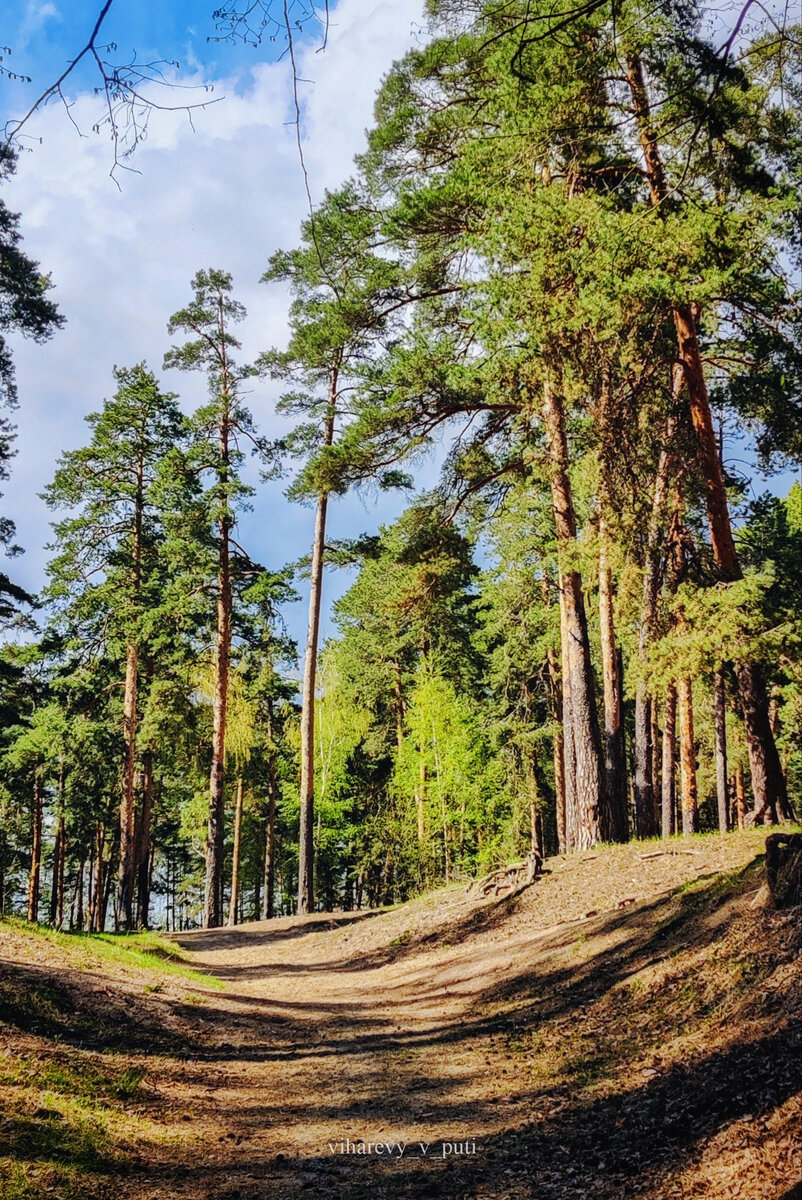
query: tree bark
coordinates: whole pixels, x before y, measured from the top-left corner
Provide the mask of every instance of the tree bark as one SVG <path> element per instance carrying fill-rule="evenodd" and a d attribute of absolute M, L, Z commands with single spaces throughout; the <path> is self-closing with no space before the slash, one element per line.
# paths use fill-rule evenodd
<path fill-rule="evenodd" d="M 34 771 L 33 782 L 31 859 L 28 883 L 27 904 L 27 921 L 38 922 L 41 876 L 43 809 L 43 772 L 41 767 L 37 766 Z"/>
<path fill-rule="evenodd" d="M 675 812 L 676 814 L 675 759 L 676 731 L 676 706 L 677 696 L 675 684 L 671 683 L 667 686 L 664 707 L 662 754 L 662 838 L 668 838 L 676 832 Z"/>
<path fill-rule="evenodd" d="M 716 779 L 718 817 L 719 828 L 722 833 L 727 832 L 729 824 L 728 819 L 727 770 L 726 711 L 726 697 L 724 671 L 720 668 L 715 672 L 714 685 L 714 711 Z"/>
<path fill-rule="evenodd" d="M 120 905 L 123 927 L 129 930 L 133 924 L 134 883 L 136 859 L 135 828 L 136 729 L 137 722 L 138 646 L 129 642 L 126 653 L 126 661 L 123 716 L 124 750 L 121 799 L 119 820 L 120 832 L 120 856 L 119 871 Z"/>
<path fill-rule="evenodd" d="M 573 848 L 576 838 L 576 793 L 575 784 L 576 778 L 575 749 L 570 675 L 567 673 L 569 640 L 566 611 L 562 589 L 560 586 L 559 593 L 561 655 L 561 692 L 562 704 L 561 719 L 564 778 L 563 838 L 561 849 L 566 852 Z"/>
<path fill-rule="evenodd" d="M 94 860 L 94 875 L 91 911 L 89 915 L 89 927 L 91 932 L 103 932 L 105 925 L 105 915 L 104 896 L 106 884 L 104 854 L 106 831 L 101 821 L 96 824 Z"/>
<path fill-rule="evenodd" d="M 606 791 L 600 733 L 581 576 L 571 561 L 576 545 L 577 526 L 569 473 L 569 456 L 562 399 L 547 378 L 543 392 L 542 415 L 546 437 L 551 479 L 552 503 L 561 562 L 559 583 L 563 632 L 563 670 L 564 712 L 568 701 L 573 745 L 573 755 L 566 755 L 566 772 L 570 763 L 574 777 L 570 795 L 573 811 L 567 814 L 567 841 L 570 847 L 584 849 L 611 838 L 612 822 Z"/>
<path fill-rule="evenodd" d="M 76 877 L 76 884 L 73 903 L 75 910 L 74 925 L 71 918 L 71 926 L 80 932 L 83 928 L 84 918 L 84 881 L 85 859 L 83 858 L 79 861 Z"/>
<path fill-rule="evenodd" d="M 566 787 L 562 719 L 562 687 L 559 668 L 554 650 L 550 647 L 547 652 L 547 662 L 550 682 L 551 712 L 554 729 L 552 740 L 552 750 L 556 811 L 556 829 L 559 851 L 563 852 L 566 847 Z"/>
<path fill-rule="evenodd" d="M 267 705 L 268 735 L 269 746 L 268 757 L 268 805 L 265 836 L 264 882 L 264 905 L 263 914 L 266 920 L 274 917 L 275 868 L 275 824 L 278 793 L 274 737 L 274 712 L 272 699 L 268 699 Z"/>
<path fill-rule="evenodd" d="M 556 832 L 559 853 L 566 850 L 566 779 L 563 722 L 563 703 L 562 682 L 559 661 L 554 649 L 549 647 L 547 651 L 547 666 L 549 681 L 550 710 L 554 731 L 552 738 L 552 751 L 556 814 Z M 541 589 L 544 606 L 551 609 L 551 584 L 548 576 L 544 573 L 541 579 Z M 561 641 L 562 654 L 562 607 L 560 607 Z"/>
<path fill-rule="evenodd" d="M 647 695 L 643 684 L 639 684 L 636 692 L 635 709 L 635 767 L 634 780 L 636 827 L 638 838 L 646 838 L 654 835 L 653 821 L 654 797 L 652 781 L 651 706 L 651 698 Z"/>
<path fill-rule="evenodd" d="M 746 801 L 745 794 L 743 765 L 738 761 L 735 768 L 735 805 L 737 824 L 738 830 L 743 830 L 746 826 Z"/>
<path fill-rule="evenodd" d="M 231 644 L 232 598 L 230 561 L 232 519 L 228 491 L 230 468 L 230 439 L 231 435 L 229 378 L 225 350 L 223 300 L 219 298 L 219 329 L 222 352 L 222 377 L 220 393 L 218 489 L 220 501 L 220 513 L 218 525 L 218 568 L 217 625 L 213 711 L 212 757 L 210 773 L 209 810 L 206 849 L 204 902 L 204 919 L 206 927 L 219 927 L 222 923 L 224 837 L 225 811 L 224 806 L 225 754 Z"/>
<path fill-rule="evenodd" d="M 619 671 L 619 656 L 615 638 L 612 575 L 609 559 L 609 537 L 603 513 L 599 520 L 599 611 L 603 681 L 605 732 L 605 772 L 606 788 L 611 814 L 611 835 L 613 841 L 622 842 L 628 839 L 626 775 L 622 691 L 622 683 Z"/>
<path fill-rule="evenodd" d="M 690 677 L 682 677 L 678 682 L 678 701 L 679 723 L 682 824 L 683 835 L 687 836 L 697 831 L 697 812 L 698 800 L 696 770 L 695 737 L 694 733 L 692 683 Z"/>
<path fill-rule="evenodd" d="M 663 448 L 660 453 L 655 478 L 647 537 L 638 636 L 638 655 L 644 656 L 651 640 L 657 613 L 660 585 L 660 543 L 665 521 L 665 513 L 669 479 L 674 462 L 673 442 L 676 431 L 676 420 L 672 411 L 665 424 Z M 654 787 L 654 755 L 658 754 L 652 738 L 651 701 L 647 694 L 645 682 L 641 680 L 637 683 L 635 705 L 635 775 L 634 779 L 635 817 L 638 837 L 654 836 L 657 831 L 656 795 Z M 681 374 L 675 369 L 672 375 L 672 397 L 677 398 L 681 385 Z"/>
<path fill-rule="evenodd" d="M 734 581 L 743 577 L 734 541 L 722 466 L 715 434 L 697 333 L 697 308 L 692 302 L 672 304 L 672 313 L 693 427 L 697 438 L 699 464 L 703 475 L 708 523 L 715 560 L 723 581 Z M 755 821 L 776 820 L 778 809 L 785 811 L 787 804 L 787 789 L 769 719 L 767 694 L 761 670 L 756 663 L 737 664 L 737 675 L 747 734 L 747 743 L 755 800 Z M 649 99 L 642 64 L 638 56 L 630 55 L 627 60 L 627 75 L 643 152 L 652 206 L 666 205 L 668 190 L 662 157 L 651 115 Z"/>
<path fill-rule="evenodd" d="M 652 750 L 651 756 L 652 778 L 652 791 L 655 807 L 654 818 L 656 829 L 660 824 L 661 770 L 661 735 L 659 725 L 659 706 L 657 697 L 653 697 L 650 706 L 650 739 Z"/>
<path fill-rule="evenodd" d="M 60 928 L 63 920 L 64 875 L 66 852 L 66 837 L 64 813 L 64 799 L 65 767 L 62 759 L 59 768 L 57 803 L 57 820 L 53 855 L 52 878 L 49 913 L 49 923 L 55 928 Z"/>
<path fill-rule="evenodd" d="M 134 923 L 134 894 L 136 874 L 135 795 L 139 648 L 136 640 L 130 639 L 126 648 L 126 659 L 123 716 L 124 750 L 119 824 L 120 834 L 119 882 L 120 890 L 120 905 L 123 927 L 130 930 Z M 141 587 L 143 526 L 145 497 L 144 486 L 144 456 L 141 449 L 137 457 L 133 520 L 132 571 L 132 590 L 135 603 L 138 602 Z"/>
<path fill-rule="evenodd" d="M 311 913 L 314 908 L 314 819 L 316 674 L 321 609 L 328 493 L 322 492 L 318 495 L 312 555 L 309 610 L 302 693 L 299 864 L 298 881 L 298 913 Z M 331 446 L 334 438 L 334 424 L 338 384 L 338 367 L 332 367 L 329 382 L 328 407 L 324 436 L 324 446 Z"/>
<path fill-rule="evenodd" d="M 241 776 L 237 779 L 235 806 L 232 859 L 232 872 L 231 889 L 228 920 L 228 926 L 237 925 L 238 913 L 240 866 L 241 832 L 243 804 L 243 780 Z"/>
<path fill-rule="evenodd" d="M 147 750 L 143 753 L 142 788 L 142 807 L 138 829 L 136 874 L 137 884 L 137 927 L 144 930 L 149 927 L 151 865 L 151 831 L 153 815 L 154 783 L 154 773 L 153 754 L 151 750 Z"/>

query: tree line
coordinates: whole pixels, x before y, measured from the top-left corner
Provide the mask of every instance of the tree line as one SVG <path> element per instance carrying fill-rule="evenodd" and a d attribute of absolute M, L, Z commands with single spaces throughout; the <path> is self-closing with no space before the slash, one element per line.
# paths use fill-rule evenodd
<path fill-rule="evenodd" d="M 799 114 L 798 38 L 745 12 L 722 46 L 703 33 L 705 13 L 690 6 L 592 3 L 557 15 L 547 5 L 431 2 L 429 40 L 392 67 L 377 97 L 375 122 L 353 177 L 309 213 L 295 248 L 272 255 L 263 280 L 290 288 L 290 341 L 242 365 L 235 330 L 245 315 L 226 271 L 198 271 L 189 304 L 170 319 L 165 367 L 204 372 L 210 399 L 189 417 L 145 363 L 116 370 L 116 393 L 90 418 L 87 445 L 62 455 L 44 498 L 58 515 L 35 634 L 7 640 L 0 663 L 2 903 L 62 926 L 131 929 L 158 917 L 176 926 L 389 902 L 529 853 L 791 819 L 799 807 L 802 736 L 800 629 L 802 489 L 755 498 L 725 463 L 733 439 L 745 436 L 765 471 L 800 461 Z M 287 497 L 310 504 L 315 520 L 309 556 L 277 573 L 265 570 L 238 541 L 237 512 L 260 499 L 243 476 L 249 452 L 268 476 L 296 462 Z M 444 460 L 440 483 L 375 536 L 336 543 L 326 534 L 329 505 L 352 488 L 411 489 L 411 469 L 434 446 Z M 295 426 L 279 441 L 265 439 L 243 399 L 245 381 L 269 378 L 285 389 L 277 407 Z M 20 259 L 39 289 L 3 320 L 43 337 L 59 320 L 34 265 Z M 299 573 L 309 576 L 309 627 L 301 663 L 282 621 Z M 324 572 L 337 565 L 355 573 L 334 610 L 335 634 L 319 647 Z M 4 621 L 13 626 L 25 598 L 6 581 Z"/>

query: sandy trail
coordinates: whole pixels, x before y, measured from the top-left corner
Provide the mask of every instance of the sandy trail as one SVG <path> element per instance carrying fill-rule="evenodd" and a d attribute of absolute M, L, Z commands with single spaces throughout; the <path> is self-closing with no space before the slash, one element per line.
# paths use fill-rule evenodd
<path fill-rule="evenodd" d="M 761 1153 L 743 1200 L 778 1200 L 794 1164 L 779 1140 L 800 1125 L 801 1066 L 780 1085 L 766 1064 L 789 1036 L 785 1024 L 755 1027 L 746 1051 L 726 1027 L 702 1051 L 687 1039 L 666 1050 L 649 1045 L 594 1076 L 597 1041 L 620 1036 L 621 1009 L 630 1007 L 633 1044 L 639 1037 L 638 995 L 664 978 L 684 996 L 726 919 L 714 914 L 690 945 L 677 884 L 694 876 L 703 888 L 720 871 L 741 868 L 754 856 L 753 840 L 735 836 L 678 855 L 648 860 L 632 847 L 608 853 L 601 888 L 593 855 L 552 863 L 553 874 L 519 897 L 478 900 L 460 889 L 388 913 L 319 915 L 178 935 L 192 965 L 223 980 L 225 991 L 201 990 L 202 1005 L 187 1004 L 185 1020 L 199 1047 L 185 1059 L 165 1058 L 155 1076 L 159 1102 L 179 1131 L 143 1163 L 127 1194 L 145 1200 L 292 1200 L 300 1196 L 388 1199 L 414 1197 L 570 1200 L 738 1195 L 745 1168 L 727 1147 L 716 1151 L 714 1170 L 704 1158 L 722 1126 L 761 1115 Z M 571 1049 L 571 1072 L 560 1065 L 564 1047 Z M 538 1028 L 549 1029 L 545 1043 L 531 1040 Z"/>

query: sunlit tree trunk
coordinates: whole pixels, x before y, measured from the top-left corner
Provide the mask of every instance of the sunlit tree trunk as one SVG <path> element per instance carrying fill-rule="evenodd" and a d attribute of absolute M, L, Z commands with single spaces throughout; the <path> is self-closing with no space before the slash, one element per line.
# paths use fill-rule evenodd
<path fill-rule="evenodd" d="M 152 839 L 151 833 L 153 817 L 154 785 L 154 764 L 152 751 L 148 750 L 143 753 L 142 764 L 142 807 L 138 824 L 136 876 L 137 880 L 137 926 L 141 929 L 147 929 L 149 925 L 151 875 Z"/>
<path fill-rule="evenodd" d="M 726 703 L 725 680 L 723 671 L 720 667 L 715 673 L 714 684 L 714 706 L 716 785 L 719 828 L 721 832 L 728 832 L 727 757 L 726 724 Z"/>
<path fill-rule="evenodd" d="M 676 433 L 676 420 L 672 411 L 666 421 L 663 432 L 663 448 L 660 453 L 654 481 L 647 539 L 638 634 L 638 653 L 641 658 L 646 652 L 652 637 L 657 614 L 660 583 L 660 547 L 666 520 L 666 505 L 670 476 L 675 464 L 673 444 Z M 653 836 L 657 831 L 656 794 L 654 788 L 654 756 L 659 752 L 652 739 L 651 700 L 647 693 L 645 682 L 641 679 L 637 684 L 635 703 L 634 777 L 635 817 L 638 837 Z M 681 373 L 675 369 L 672 375 L 672 397 L 676 398 L 681 387 Z"/>
<path fill-rule="evenodd" d="M 684 675 L 678 682 L 678 708 L 679 722 L 682 831 L 685 836 L 695 833 L 697 828 L 697 812 L 698 800 L 696 770 L 696 760 L 693 709 L 692 680 Z"/>
<path fill-rule="evenodd" d="M 603 513 L 599 520 L 599 616 L 601 636 L 605 731 L 605 765 L 606 787 L 611 815 L 611 836 L 614 841 L 626 841 L 628 835 L 626 761 L 625 756 L 622 693 L 622 682 L 619 670 L 619 656 L 615 638 L 612 575 L 609 559 L 609 537 Z"/>
<path fill-rule="evenodd" d="M 566 781 L 563 718 L 564 720 L 562 681 L 558 657 L 553 648 L 549 647 L 547 651 L 547 665 L 549 680 L 550 711 L 554 730 L 552 738 L 552 752 L 556 814 L 556 829 L 558 850 L 563 853 L 566 848 Z M 550 578 L 544 573 L 541 579 L 541 589 L 544 606 L 548 609 L 552 606 L 552 593 Z M 562 606 L 560 606 L 561 627 L 562 629 Z M 562 652 L 562 631 L 561 633 L 561 654 Z"/>
<path fill-rule="evenodd" d="M 676 832 L 675 822 L 676 804 L 675 766 L 676 726 L 676 706 L 677 696 L 675 684 L 667 684 L 663 713 L 662 770 L 662 814 L 662 838 L 668 838 Z"/>
<path fill-rule="evenodd" d="M 90 866 L 91 888 L 91 900 L 87 914 L 89 930 L 93 932 L 102 932 L 105 926 L 105 914 L 104 895 L 106 880 L 104 854 L 106 835 L 106 829 L 99 820 L 96 824 L 93 853 Z"/>
<path fill-rule="evenodd" d="M 27 903 L 27 920 L 32 923 L 38 920 L 41 878 L 43 808 L 43 769 L 37 766 L 34 771 L 33 782 L 31 854 L 31 859 L 28 882 Z"/>
<path fill-rule="evenodd" d="M 119 822 L 120 830 L 120 852 L 119 877 L 121 918 L 124 928 L 129 929 L 133 923 L 134 880 L 136 853 L 135 822 L 136 737 L 137 713 L 138 646 L 129 642 L 126 654 L 123 721 L 124 741 L 124 752 Z"/>
<path fill-rule="evenodd" d="M 120 838 L 119 881 L 122 922 L 124 929 L 131 929 L 134 923 L 134 893 L 136 873 L 135 804 L 136 753 L 139 647 L 136 640 L 130 640 L 126 649 L 126 661 L 123 714 L 123 728 L 124 748 L 119 826 Z M 141 585 L 145 493 L 144 484 L 144 455 L 141 449 L 137 457 L 133 520 L 132 551 L 132 593 L 135 605 L 138 601 Z"/>
<path fill-rule="evenodd" d="M 210 793 L 207 835 L 204 904 L 205 925 L 210 928 L 222 925 L 224 836 L 225 812 L 224 802 L 225 756 L 231 644 L 232 598 L 230 559 L 232 521 L 228 493 L 230 466 L 230 399 L 227 376 L 224 369 L 220 396 L 221 408 L 219 423 L 219 450 L 220 462 L 218 480 L 220 503 L 218 536 L 217 626 L 213 704 L 212 757 L 210 773 Z M 219 322 L 222 345 L 224 328 L 222 297 L 219 301 Z"/>
<path fill-rule="evenodd" d="M 232 860 L 232 873 L 230 899 L 228 918 L 228 925 L 233 926 L 237 924 L 240 880 L 241 829 L 242 825 L 243 799 L 243 780 L 241 776 L 237 779 L 235 802 Z"/>
<path fill-rule="evenodd" d="M 74 912 L 74 919 L 71 912 L 71 927 L 79 931 L 83 930 L 84 918 L 84 882 L 85 858 L 81 858 L 77 869 L 75 890 L 72 908 Z"/>
<path fill-rule="evenodd" d="M 315 714 L 317 658 L 321 612 L 328 492 L 321 492 L 318 497 L 312 553 L 309 610 L 302 691 L 301 740 L 300 825 L 299 852 L 298 913 L 311 913 L 314 908 L 314 801 L 315 779 Z M 338 385 L 338 368 L 333 367 L 330 373 L 327 417 L 324 432 L 324 446 L 331 446 L 334 438 L 334 426 Z"/>
<path fill-rule="evenodd" d="M 699 463 L 703 476 L 708 522 L 714 555 L 722 580 L 729 581 L 740 579 L 742 574 L 733 536 L 722 466 L 715 434 L 697 332 L 697 308 L 692 302 L 673 304 L 672 312 L 692 423 L 697 438 Z M 787 804 L 787 789 L 768 715 L 768 699 L 762 672 L 757 664 L 744 662 L 737 665 L 736 670 L 747 735 L 747 743 L 755 802 L 754 821 L 776 820 L 778 810 L 785 811 Z M 651 113 L 648 93 L 641 60 L 631 54 L 627 60 L 627 76 L 643 153 L 652 204 L 656 209 L 667 204 L 668 190 L 662 157 Z"/>
<path fill-rule="evenodd" d="M 264 900 L 263 915 L 265 919 L 270 919 L 274 916 L 275 872 L 275 827 L 278 790 L 274 737 L 274 712 L 272 699 L 267 700 L 267 731 L 269 747 L 268 754 L 268 775 L 267 779 L 268 801 L 265 836 L 264 881 Z"/>
<path fill-rule="evenodd" d="M 569 457 L 562 398 L 549 380 L 544 384 L 542 411 L 549 461 L 552 503 L 561 562 L 559 583 L 563 629 L 563 666 L 564 716 L 568 700 L 573 754 L 566 756 L 566 772 L 571 766 L 574 783 L 569 794 L 573 809 L 567 816 L 567 841 L 570 847 L 582 849 L 611 838 L 611 820 L 606 792 L 600 733 L 581 576 L 571 560 L 576 546 L 577 525 L 568 467 Z"/>
<path fill-rule="evenodd" d="M 655 822 L 658 827 L 660 822 L 661 772 L 661 734 L 659 726 L 659 704 L 657 696 L 652 698 L 650 709 L 650 739 L 652 750 L 651 756 L 652 774 L 652 792 L 655 804 Z"/>
<path fill-rule="evenodd" d="M 568 656 L 568 630 L 565 603 L 562 588 L 559 588 L 561 656 L 561 722 L 564 775 L 563 839 L 560 847 L 564 852 L 573 848 L 576 841 L 576 778 L 571 679 L 567 672 Z"/>
<path fill-rule="evenodd" d="M 555 652 L 550 647 L 546 655 L 550 682 L 551 712 L 554 729 L 552 740 L 552 750 L 556 811 L 556 830 L 559 850 L 564 851 L 566 847 L 566 787 L 562 719 L 562 688 L 559 668 Z"/>
<path fill-rule="evenodd" d="M 66 836 L 64 812 L 65 767 L 62 759 L 59 768 L 57 803 L 57 820 L 53 856 L 52 879 L 49 914 L 50 925 L 60 929 L 63 921 L 65 864 L 66 854 Z"/>

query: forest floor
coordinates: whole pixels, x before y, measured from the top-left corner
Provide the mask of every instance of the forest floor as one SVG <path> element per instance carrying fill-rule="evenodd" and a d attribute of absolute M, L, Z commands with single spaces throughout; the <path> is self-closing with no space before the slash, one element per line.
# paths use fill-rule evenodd
<path fill-rule="evenodd" d="M 80 938 L 32 931 L 19 921 L 0 923 L 0 1197 L 4 1200 L 296 1200 L 301 1197 L 398 1200 L 402 1197 L 496 1200 L 625 1200 L 629 1197 L 788 1200 L 802 1196 L 802 910 L 773 911 L 762 875 L 763 830 L 615 847 L 548 860 L 546 875 L 518 895 L 480 898 L 461 885 L 382 913 L 321 914 L 164 938 Z"/>

